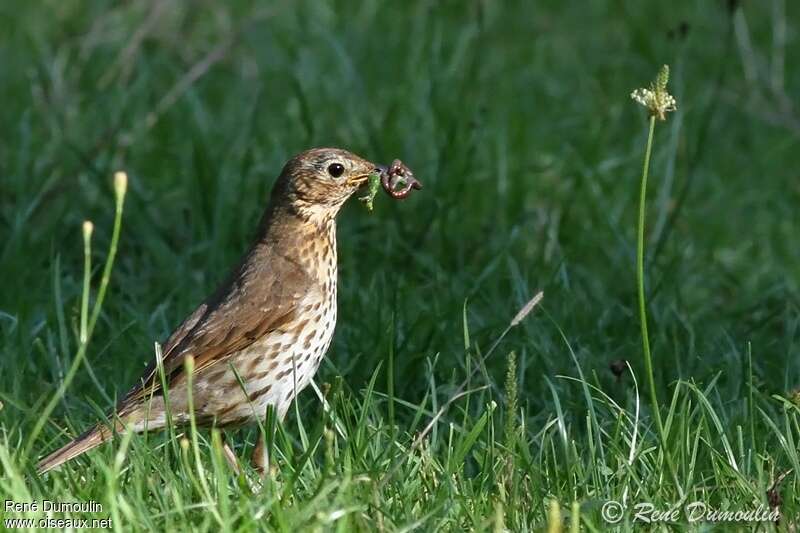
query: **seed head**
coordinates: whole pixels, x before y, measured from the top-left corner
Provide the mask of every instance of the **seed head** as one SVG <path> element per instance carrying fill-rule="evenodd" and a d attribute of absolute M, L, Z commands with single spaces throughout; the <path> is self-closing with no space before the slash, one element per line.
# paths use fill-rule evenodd
<path fill-rule="evenodd" d="M 84 220 L 82 227 L 82 231 L 84 238 L 85 241 L 88 241 L 90 239 L 93 232 L 93 224 L 91 221 L 87 220 L 85 222 Z"/>
<path fill-rule="evenodd" d="M 114 188 L 117 207 L 117 211 L 121 211 L 127 189 L 128 182 L 128 178 L 127 174 L 123 171 L 119 171 L 114 174 Z"/>
<path fill-rule="evenodd" d="M 675 98 L 667 92 L 667 85 L 669 78 L 669 67 L 665 64 L 660 70 L 654 82 L 651 83 L 649 88 L 638 88 L 631 93 L 631 98 L 635 101 L 647 108 L 651 116 L 656 116 L 662 121 L 666 119 L 666 113 L 676 111 L 677 105 Z"/>

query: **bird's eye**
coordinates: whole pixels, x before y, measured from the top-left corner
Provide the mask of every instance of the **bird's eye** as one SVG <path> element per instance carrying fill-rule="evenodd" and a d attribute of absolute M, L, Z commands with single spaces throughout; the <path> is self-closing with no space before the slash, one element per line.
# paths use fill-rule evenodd
<path fill-rule="evenodd" d="M 334 163 L 329 165 L 327 170 L 330 175 L 335 178 L 339 177 L 343 174 L 344 170 L 344 166 L 338 163 Z"/>

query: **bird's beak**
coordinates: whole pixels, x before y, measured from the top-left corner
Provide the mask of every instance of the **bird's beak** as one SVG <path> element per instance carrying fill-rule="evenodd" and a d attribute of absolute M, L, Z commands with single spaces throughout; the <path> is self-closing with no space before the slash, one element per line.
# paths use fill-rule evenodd
<path fill-rule="evenodd" d="M 382 175 L 384 173 L 388 171 L 388 167 L 381 165 L 374 165 L 374 170 L 366 174 L 357 175 L 349 178 L 347 184 L 350 185 L 354 185 L 359 187 L 365 184 L 369 179 L 372 174 Z"/>
<path fill-rule="evenodd" d="M 347 185 L 354 185 L 359 187 L 368 181 L 370 174 L 360 174 L 362 175 L 351 176 L 347 181 Z"/>

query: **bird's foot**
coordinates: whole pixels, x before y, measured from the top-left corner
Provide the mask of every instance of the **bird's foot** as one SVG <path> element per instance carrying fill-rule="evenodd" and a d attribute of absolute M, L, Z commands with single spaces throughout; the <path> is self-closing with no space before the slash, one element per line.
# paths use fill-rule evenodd
<path fill-rule="evenodd" d="M 269 464 L 269 459 L 264 436 L 260 435 L 258 438 L 257 443 L 252 455 L 251 462 L 253 468 L 259 475 L 263 479 L 268 472 Z"/>
<path fill-rule="evenodd" d="M 223 455 L 231 468 L 237 476 L 240 476 L 242 472 L 235 454 L 228 444 L 227 442 L 223 441 L 222 446 Z"/>

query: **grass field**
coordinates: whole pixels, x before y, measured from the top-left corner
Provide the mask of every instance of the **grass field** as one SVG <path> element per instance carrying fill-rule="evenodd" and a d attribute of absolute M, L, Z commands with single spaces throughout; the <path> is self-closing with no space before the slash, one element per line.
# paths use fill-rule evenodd
<path fill-rule="evenodd" d="M 587 0 L 583 2 L 230 2 L 133 1 L 0 2 L 0 414 L 0 501 L 98 502 L 98 512 L 0 511 L 7 518 L 111 518 L 116 529 L 409 531 L 674 529 L 794 531 L 800 515 L 800 126 L 800 4 L 786 0 L 677 2 Z M 219 283 L 250 241 L 276 174 L 289 155 L 320 144 L 344 147 L 378 162 L 402 157 L 426 186 L 405 203 L 378 197 L 373 214 L 353 200 L 339 217 L 339 320 L 333 345 L 316 378 L 332 407 L 327 415 L 311 388 L 304 391 L 283 424 L 228 432 L 239 456 L 248 456 L 260 430 L 272 441 L 273 470 L 257 491 L 253 471 L 238 479 L 221 459 L 215 434 L 188 429 L 119 439 L 43 477 L 34 474 L 35 461 L 98 419 L 139 376 L 159 342 Z M 669 64 L 678 110 L 656 126 L 647 197 L 644 267 L 653 373 L 665 434 L 659 435 L 645 372 L 637 295 L 636 262 L 639 189 L 648 128 L 647 113 L 629 94 L 650 81 L 662 64 Z M 119 169 L 130 175 L 118 251 L 99 319 L 74 380 L 59 392 L 79 349 L 84 268 L 82 222 L 94 222 L 90 310 L 97 296 L 114 224 L 113 173 Z M 693 501 L 722 511 L 778 510 L 779 522 L 690 523 L 685 507 Z M 544 300 L 481 361 L 521 307 L 541 289 Z M 650 527 L 635 516 L 638 504 L 680 515 Z M 414 439 L 467 379 L 467 394 L 453 401 L 418 447 Z M 610 517 L 608 502 L 620 502 L 622 514 Z"/>

